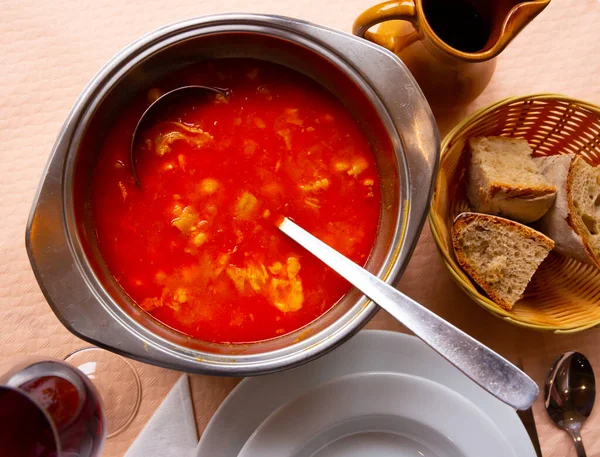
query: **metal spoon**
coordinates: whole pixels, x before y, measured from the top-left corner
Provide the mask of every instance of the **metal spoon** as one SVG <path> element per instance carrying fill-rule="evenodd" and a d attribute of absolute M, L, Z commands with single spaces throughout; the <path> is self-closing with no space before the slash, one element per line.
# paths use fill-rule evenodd
<path fill-rule="evenodd" d="M 580 434 L 580 430 L 584 423 L 591 413 L 595 399 L 595 378 L 593 370 L 587 358 L 579 352 L 567 352 L 558 358 L 554 363 L 545 382 L 544 396 L 546 409 L 552 420 L 572 437 L 578 457 L 587 457 Z"/>
<path fill-rule="evenodd" d="M 500 400 L 519 410 L 525 410 L 532 405 L 539 393 L 537 384 L 522 371 L 493 351 L 411 299 L 365 270 L 318 239 L 287 218 L 277 224 L 281 231 L 290 237 L 347 280 L 373 301 L 387 311 L 427 344 L 479 385 Z"/>
<path fill-rule="evenodd" d="M 150 114 L 156 112 L 157 108 L 167 106 L 172 103 L 177 99 L 180 99 L 187 95 L 188 96 L 212 92 L 226 97 L 230 93 L 228 89 L 197 85 L 190 85 L 177 88 L 166 93 L 157 98 L 144 112 L 140 118 L 133 132 L 130 150 L 130 161 L 134 178 L 137 185 L 141 185 L 135 169 L 136 161 L 135 153 L 139 134 L 144 123 L 151 118 Z"/>

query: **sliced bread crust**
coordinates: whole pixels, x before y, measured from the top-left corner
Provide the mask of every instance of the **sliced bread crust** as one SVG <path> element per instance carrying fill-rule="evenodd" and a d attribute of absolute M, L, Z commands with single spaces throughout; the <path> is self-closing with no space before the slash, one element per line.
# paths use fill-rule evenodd
<path fill-rule="evenodd" d="M 557 188 L 557 193 L 554 205 L 538 223 L 538 228 L 544 233 L 555 241 L 557 252 L 585 263 L 592 264 L 600 269 L 600 168 L 594 168 L 578 156 L 571 155 L 558 155 L 534 159 L 538 165 L 540 170 Z"/>
<path fill-rule="evenodd" d="M 567 193 L 569 205 L 569 223 L 581 238 L 590 263 L 600 268 L 600 168 L 593 167 L 580 157 L 575 157 L 571 163 L 567 184 Z"/>
<path fill-rule="evenodd" d="M 554 247 L 554 242 L 543 234 L 531 228 L 517 222 L 496 216 L 474 213 L 462 213 L 455 219 L 452 230 L 452 239 L 454 251 L 458 262 L 465 271 L 488 295 L 496 303 L 507 310 L 511 310 L 515 302 L 522 297 L 524 291 L 531 278 L 544 259 Z M 489 235 L 498 240 L 509 232 L 514 240 L 527 244 L 528 249 L 537 251 L 535 259 L 525 259 L 527 252 L 519 252 L 519 257 L 514 253 L 506 251 L 501 255 L 490 255 L 485 264 L 476 262 L 473 253 L 468 251 L 467 246 L 468 242 L 467 237 L 473 237 L 472 232 L 468 233 L 470 227 L 477 231 L 498 231 Z M 510 296 L 500 288 L 510 279 L 512 290 Z M 516 270 L 521 271 L 521 276 L 517 278 L 508 276 Z M 498 246 L 494 246 L 490 251 L 497 251 Z M 481 258 L 487 252 L 479 252 Z M 518 265 L 523 268 L 514 268 Z"/>
<path fill-rule="evenodd" d="M 470 158 L 468 186 L 467 195 L 472 207 L 476 211 L 488 214 L 504 216 L 523 223 L 533 222 L 541 218 L 551 207 L 555 196 L 556 188 L 547 182 L 537 171 L 531 157 L 532 152 L 526 140 L 518 138 L 494 137 L 474 137 L 469 140 Z M 500 168 L 492 169 L 495 167 L 483 163 L 493 161 L 495 155 Z M 506 163 L 506 159 L 503 155 L 516 159 Z"/>

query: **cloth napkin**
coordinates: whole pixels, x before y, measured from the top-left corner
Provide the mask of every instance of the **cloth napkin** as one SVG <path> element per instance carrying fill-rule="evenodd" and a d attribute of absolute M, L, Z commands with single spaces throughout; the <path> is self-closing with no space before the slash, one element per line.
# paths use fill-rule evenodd
<path fill-rule="evenodd" d="M 182 375 L 152 416 L 136 439 L 127 451 L 124 457 L 149 457 L 153 456 L 168 457 L 184 457 L 191 456 L 197 445 L 198 441 L 195 419 L 190 392 L 188 376 Z"/>
<path fill-rule="evenodd" d="M 569 343 L 557 345 L 544 355 L 532 356 L 523 360 L 523 368 L 536 382 L 540 388 L 541 393 L 532 408 L 534 418 L 543 457 L 577 457 L 571 437 L 553 423 L 545 410 L 543 397 L 544 385 L 547 375 L 555 360 L 563 353 L 569 351 L 576 351 L 585 355 L 590 362 L 595 373 L 597 388 L 600 392 L 600 354 L 594 340 L 589 340 L 582 342 L 578 341 L 572 348 Z M 596 399 L 595 405 L 591 415 L 583 427 L 581 432 L 582 438 L 588 457 L 600 456 L 600 393 Z"/>

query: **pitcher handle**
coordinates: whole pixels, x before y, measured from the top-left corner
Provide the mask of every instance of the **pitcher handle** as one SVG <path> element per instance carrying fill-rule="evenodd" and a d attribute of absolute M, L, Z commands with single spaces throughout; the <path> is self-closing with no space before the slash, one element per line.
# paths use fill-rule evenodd
<path fill-rule="evenodd" d="M 393 20 L 405 20 L 411 22 L 416 30 L 418 21 L 417 14 L 416 5 L 414 0 L 392 0 L 381 3 L 370 8 L 363 12 L 354 22 L 352 31 L 354 35 L 382 45 L 381 41 L 375 38 L 376 34 L 367 31 L 373 26 L 382 22 Z"/>

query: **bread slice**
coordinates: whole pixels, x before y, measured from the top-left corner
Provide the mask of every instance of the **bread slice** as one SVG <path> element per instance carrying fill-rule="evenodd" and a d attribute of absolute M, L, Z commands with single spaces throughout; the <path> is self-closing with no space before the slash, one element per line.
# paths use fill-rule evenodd
<path fill-rule="evenodd" d="M 551 210 L 539 221 L 538 228 L 555 241 L 557 252 L 600 268 L 600 167 L 593 167 L 580 157 L 573 155 L 558 155 L 542 158 L 535 158 L 536 162 L 544 176 L 558 188 L 556 200 Z"/>
<path fill-rule="evenodd" d="M 452 239 L 455 254 L 461 266 L 478 285 L 499 305 L 508 310 L 521 298 L 531 278 L 539 266 L 553 248 L 554 243 L 551 239 L 531 228 L 516 222 L 495 216 L 473 213 L 462 213 L 455 219 L 452 230 Z"/>
<path fill-rule="evenodd" d="M 533 152 L 525 139 L 500 137 L 476 137 L 469 140 L 470 158 L 467 195 L 473 210 L 479 212 L 506 217 L 524 223 L 531 223 L 541 218 L 551 207 L 555 198 L 556 188 L 548 183 L 546 179 L 539 173 L 531 156 Z"/>

